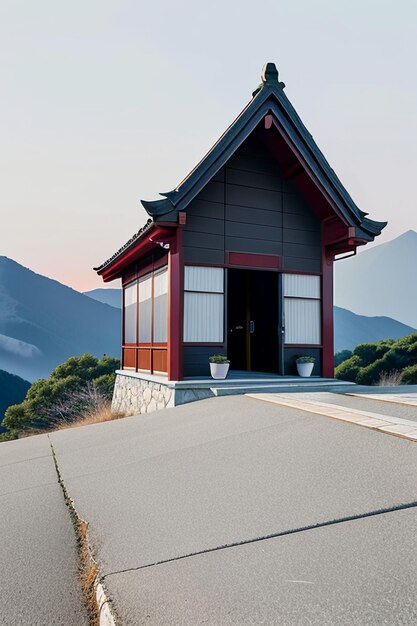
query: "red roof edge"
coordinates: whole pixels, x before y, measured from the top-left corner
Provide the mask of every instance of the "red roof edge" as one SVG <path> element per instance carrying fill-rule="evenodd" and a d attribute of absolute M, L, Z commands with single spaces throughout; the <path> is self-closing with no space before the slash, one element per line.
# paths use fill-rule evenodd
<path fill-rule="evenodd" d="M 119 256 L 96 272 L 102 277 L 104 282 L 109 282 L 121 277 L 127 267 L 134 262 L 162 244 L 169 244 L 173 237 L 178 226 L 178 223 L 172 223 L 172 226 L 154 224 L 150 229 L 145 232 L 141 238 L 136 241 Z"/>

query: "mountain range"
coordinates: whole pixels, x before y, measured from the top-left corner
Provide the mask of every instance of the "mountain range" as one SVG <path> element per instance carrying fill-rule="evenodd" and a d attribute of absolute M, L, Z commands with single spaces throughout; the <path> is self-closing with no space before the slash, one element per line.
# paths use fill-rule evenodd
<path fill-rule="evenodd" d="M 334 306 L 334 351 L 338 352 L 345 349 L 353 350 L 360 343 L 376 342 L 388 338 L 395 340 L 414 332 L 414 328 L 404 324 L 386 316 L 379 316 L 369 317 L 356 314 L 346 309 Z"/>
<path fill-rule="evenodd" d="M 107 304 L 116 308 L 121 308 L 122 304 L 121 295 L 121 289 L 115 288 L 99 288 L 89 291 L 83 292 L 85 295 L 98 301 Z"/>
<path fill-rule="evenodd" d="M 335 304 L 359 314 L 371 316 L 381 315 L 390 317 L 417 329 L 417 232 L 410 230 L 398 237 L 386 243 L 359 251 L 355 257 L 335 262 Z"/>
<path fill-rule="evenodd" d="M 104 354 L 117 357 L 120 353 L 121 314 L 119 309 L 97 301 L 56 281 L 40 275 L 6 257 L 0 257 L 0 369 L 16 374 L 29 381 L 48 376 L 52 369 L 72 355 L 78 355 L 88 352 L 100 358 Z"/>

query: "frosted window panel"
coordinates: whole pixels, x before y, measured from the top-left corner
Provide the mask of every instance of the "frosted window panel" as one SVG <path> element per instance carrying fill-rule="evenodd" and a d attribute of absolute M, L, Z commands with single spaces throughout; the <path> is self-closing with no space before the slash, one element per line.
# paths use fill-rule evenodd
<path fill-rule="evenodd" d="M 124 339 L 125 343 L 136 343 L 137 305 L 137 284 L 135 283 L 124 289 Z"/>
<path fill-rule="evenodd" d="M 165 269 L 159 271 L 154 274 L 154 297 L 158 297 L 168 292 L 168 273 L 167 268 L 163 268 Z"/>
<path fill-rule="evenodd" d="M 223 294 L 186 292 L 184 295 L 184 341 L 205 343 L 216 342 L 223 342 L 223 316 L 224 298 Z"/>
<path fill-rule="evenodd" d="M 318 276 L 291 274 L 283 274 L 284 286 L 284 296 L 288 296 L 304 298 L 321 298 L 320 287 L 320 277 Z"/>
<path fill-rule="evenodd" d="M 306 299 L 286 298 L 284 302 L 285 320 L 285 344 L 310 344 L 317 345 L 321 344 L 321 305 L 320 300 L 312 299 Z"/>
<path fill-rule="evenodd" d="M 162 272 L 155 273 L 154 280 L 154 342 L 167 342 L 168 315 L 168 273 L 166 268 Z"/>
<path fill-rule="evenodd" d="M 139 336 L 139 343 L 150 343 L 151 341 L 152 306 L 152 276 L 150 275 L 139 281 Z"/>
<path fill-rule="evenodd" d="M 185 279 L 184 284 L 185 290 L 190 291 L 212 292 L 223 293 L 224 289 L 224 268 L 189 266 L 185 266 L 184 270 L 185 272 Z"/>

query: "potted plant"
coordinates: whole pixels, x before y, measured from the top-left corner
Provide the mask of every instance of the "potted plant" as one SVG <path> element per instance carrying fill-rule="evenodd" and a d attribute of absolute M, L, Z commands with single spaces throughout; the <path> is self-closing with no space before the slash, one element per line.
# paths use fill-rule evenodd
<path fill-rule="evenodd" d="M 296 359 L 297 370 L 300 377 L 308 377 L 311 375 L 315 362 L 315 358 L 311 356 L 301 356 Z"/>
<path fill-rule="evenodd" d="M 225 355 L 213 355 L 209 357 L 210 365 L 210 369 L 211 375 L 213 379 L 225 379 L 228 373 L 230 362 Z"/>

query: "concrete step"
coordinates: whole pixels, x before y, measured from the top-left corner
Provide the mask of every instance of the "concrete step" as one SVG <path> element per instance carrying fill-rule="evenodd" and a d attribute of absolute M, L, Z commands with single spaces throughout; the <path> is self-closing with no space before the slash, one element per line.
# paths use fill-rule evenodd
<path fill-rule="evenodd" d="M 242 385 L 235 384 L 229 385 L 215 386 L 209 387 L 215 396 L 238 395 L 249 393 L 289 393 L 329 391 L 346 390 L 346 388 L 355 384 L 343 381 L 323 380 L 298 380 L 293 382 L 286 381 L 270 384 L 257 384 L 256 381 Z"/>

